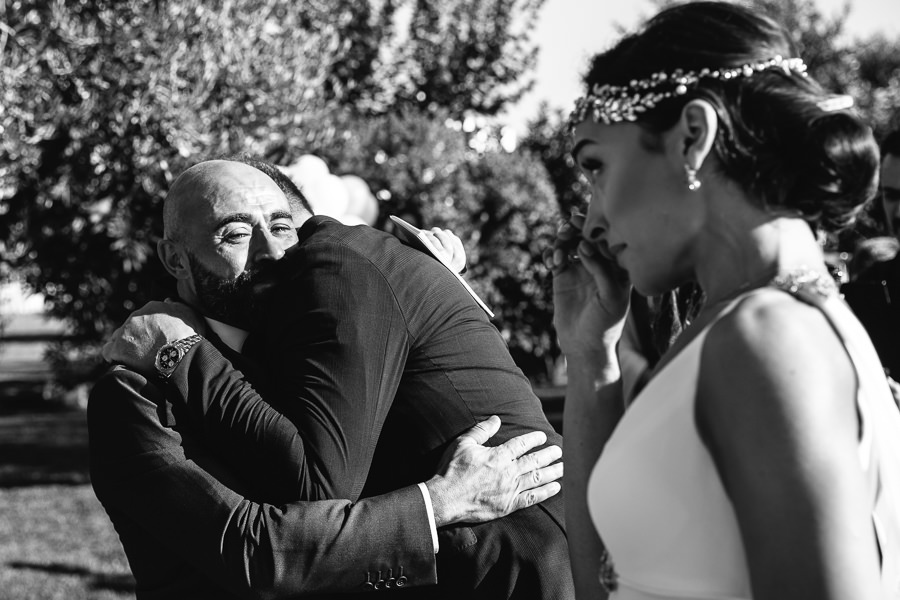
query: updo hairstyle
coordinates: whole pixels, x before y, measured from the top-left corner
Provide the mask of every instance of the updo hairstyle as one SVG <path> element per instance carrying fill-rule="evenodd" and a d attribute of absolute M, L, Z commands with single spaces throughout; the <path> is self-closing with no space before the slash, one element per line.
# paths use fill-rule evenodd
<path fill-rule="evenodd" d="M 798 215 L 815 227 L 834 232 L 851 224 L 859 211 L 876 193 L 879 162 L 878 149 L 870 128 L 848 110 L 830 110 L 819 104 L 832 97 L 807 75 L 771 67 L 747 77 L 738 77 L 728 80 L 703 78 L 683 95 L 666 99 L 639 117 L 638 123 L 647 134 L 644 140 L 648 149 L 660 148 L 659 136 L 675 125 L 685 104 L 694 99 L 708 100 L 718 115 L 719 126 L 714 148 L 722 174 L 732 180 L 769 210 Z M 772 59 L 796 57 L 797 53 L 785 30 L 772 20 L 737 5 L 720 2 L 696 2 L 667 8 L 648 21 L 642 30 L 621 40 L 614 48 L 595 57 L 584 80 L 589 92 L 596 85 L 627 85 L 630 81 L 649 78 L 653 73 L 739 67 Z"/>

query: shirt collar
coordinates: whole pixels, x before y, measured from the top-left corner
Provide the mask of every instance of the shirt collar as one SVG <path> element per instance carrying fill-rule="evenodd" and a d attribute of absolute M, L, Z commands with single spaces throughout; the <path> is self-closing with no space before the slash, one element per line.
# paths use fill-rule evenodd
<path fill-rule="evenodd" d="M 207 323 L 216 335 L 230 348 L 236 352 L 240 353 L 246 340 L 249 335 L 248 331 L 236 327 L 208 317 L 204 317 Z"/>

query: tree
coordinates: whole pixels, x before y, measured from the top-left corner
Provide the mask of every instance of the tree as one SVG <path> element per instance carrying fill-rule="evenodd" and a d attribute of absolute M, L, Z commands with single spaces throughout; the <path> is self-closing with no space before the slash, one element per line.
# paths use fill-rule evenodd
<path fill-rule="evenodd" d="M 308 59 L 328 56 L 336 34 L 333 29 L 304 27 L 304 19 L 318 21 L 315 3 L 302 15 L 291 9 L 292 3 L 269 0 L 252 1 L 252 11 L 229 2 L 156 2 L 151 9 L 146 2 L 89 1 L 47 2 L 23 0 L 4 4 L 2 15 L 3 64 L 0 73 L 0 250 L 0 273 L 16 271 L 32 289 L 45 295 L 48 313 L 68 320 L 80 344 L 98 341 L 150 296 L 159 272 L 154 256 L 161 223 L 160 203 L 173 176 L 196 157 L 262 148 L 276 132 L 320 108 L 322 101 L 316 92 L 327 75 L 328 62 Z M 285 105 L 298 107 L 298 115 L 284 111 Z"/>
<path fill-rule="evenodd" d="M 571 135 L 567 125 L 567 116 L 563 111 L 557 110 L 552 113 L 544 103 L 539 109 L 538 115 L 529 123 L 527 135 L 520 141 L 519 148 L 539 158 L 546 169 L 554 187 L 561 214 L 568 216 L 574 210 L 585 210 L 586 201 L 590 194 L 590 187 L 581 175 L 569 150 L 571 143 Z"/>
<path fill-rule="evenodd" d="M 528 88 L 524 79 L 535 60 L 530 35 L 541 0 L 428 0 L 309 0 L 300 4 L 281 0 L 54 0 L 14 0 L 0 3 L 0 223 L 0 277 L 14 272 L 46 299 L 48 313 L 69 321 L 78 341 L 61 349 L 60 366 L 67 357 L 96 356 L 96 344 L 134 308 L 164 290 L 154 248 L 161 233 L 161 202 L 172 179 L 188 165 L 207 157 L 242 152 L 265 155 L 285 165 L 290 157 L 318 148 L 344 170 L 371 177 L 370 184 L 425 218 L 462 230 L 483 217 L 499 232 L 529 216 L 519 199 L 502 195 L 516 209 L 442 211 L 449 197 L 470 208 L 479 202 L 476 175 L 502 179 L 499 169 L 519 170 L 521 188 L 546 206 L 548 187 L 540 182 L 541 169 L 524 169 L 513 158 L 474 153 L 469 146 L 472 136 L 446 125 L 473 115 L 493 115 Z M 385 144 L 383 155 L 415 166 L 388 170 L 395 179 L 387 181 L 377 156 L 352 140 L 374 134 L 367 122 L 385 125 L 402 106 L 393 133 L 398 140 Z M 506 303 L 476 268 L 474 284 L 499 305 Z M 408 36 L 401 35 L 401 10 L 411 15 Z M 450 163 L 460 171 L 445 182 Z M 412 125 L 411 141 L 399 132 Z M 474 168 L 482 159 L 492 167 Z"/>
<path fill-rule="evenodd" d="M 396 62 L 393 72 L 399 84 L 397 94 L 399 101 L 424 108 L 428 112 L 443 111 L 453 118 L 462 119 L 469 113 L 491 116 L 498 114 L 505 106 L 518 100 L 531 87 L 532 81 L 522 79 L 535 66 L 537 51 L 530 38 L 543 0 L 414 0 L 408 38 Z"/>

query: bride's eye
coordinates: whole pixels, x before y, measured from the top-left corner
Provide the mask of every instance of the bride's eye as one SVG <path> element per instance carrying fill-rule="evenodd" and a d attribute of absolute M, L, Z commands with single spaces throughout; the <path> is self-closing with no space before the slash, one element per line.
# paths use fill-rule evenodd
<path fill-rule="evenodd" d="M 588 179 L 593 180 L 602 173 L 603 167 L 603 163 L 597 159 L 589 158 L 582 161 L 580 166 L 585 175 Z"/>

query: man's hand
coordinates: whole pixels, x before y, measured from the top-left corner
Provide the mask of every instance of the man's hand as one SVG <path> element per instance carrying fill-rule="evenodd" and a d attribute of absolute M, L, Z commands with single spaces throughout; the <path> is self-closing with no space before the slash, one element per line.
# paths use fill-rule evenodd
<path fill-rule="evenodd" d="M 563 453 L 558 446 L 549 446 L 538 451 L 527 453 L 532 449 L 546 442 L 546 435 L 541 432 L 533 432 L 516 437 L 497 447 L 489 448 L 482 445 L 500 429 L 500 418 L 492 416 L 459 437 L 445 453 L 437 475 L 426 483 L 433 505 L 436 523 L 438 527 L 460 522 L 483 522 L 502 517 L 520 509 L 542 502 L 558 493 L 561 486 L 557 481 L 563 474 L 563 464 L 557 461 Z"/>
<path fill-rule="evenodd" d="M 157 352 L 164 345 L 195 334 L 204 334 L 206 330 L 205 321 L 197 312 L 185 304 L 168 300 L 164 302 L 152 301 L 130 315 L 123 325 L 115 330 L 102 349 L 102 357 L 109 362 L 122 364 L 142 374 L 149 375 L 154 373 L 154 363 Z"/>

